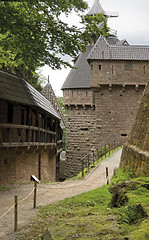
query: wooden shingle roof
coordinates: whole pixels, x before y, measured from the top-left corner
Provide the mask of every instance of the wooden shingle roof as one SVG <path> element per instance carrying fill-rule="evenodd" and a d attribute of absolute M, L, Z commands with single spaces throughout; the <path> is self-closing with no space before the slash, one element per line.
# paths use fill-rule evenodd
<path fill-rule="evenodd" d="M 19 77 L 12 75 L 2 71 L 0 71 L 0 99 L 10 101 L 21 104 L 26 105 L 32 106 L 50 114 L 51 115 L 59 119 L 60 119 L 60 117 L 58 113 L 55 110 L 50 102 L 40 93 L 27 82 L 23 79 Z"/>

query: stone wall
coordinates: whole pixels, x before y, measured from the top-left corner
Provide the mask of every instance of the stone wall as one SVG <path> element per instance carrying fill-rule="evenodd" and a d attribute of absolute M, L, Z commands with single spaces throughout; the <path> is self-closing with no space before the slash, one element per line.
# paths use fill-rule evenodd
<path fill-rule="evenodd" d="M 81 163 L 80 159 L 93 147 L 98 148 L 106 144 L 114 145 L 126 142 L 131 131 L 132 125 L 135 119 L 139 105 L 140 99 L 144 90 L 144 88 L 149 78 L 149 63 L 146 61 L 136 61 L 94 60 L 90 61 L 91 77 L 91 89 L 64 89 L 64 104 L 67 109 L 67 117 L 68 121 L 66 133 L 66 140 L 67 144 L 66 149 L 66 176 L 71 177 L 77 174 L 81 169 Z"/>
<path fill-rule="evenodd" d="M 128 143 L 124 145 L 122 155 L 120 167 L 130 166 L 133 171 L 134 171 L 136 175 L 141 176 L 148 176 L 149 174 L 149 84 L 148 84 L 142 97 L 139 109 L 129 138 Z"/>
<path fill-rule="evenodd" d="M 71 106 L 67 110 L 66 109 L 68 122 L 67 121 L 66 142 L 66 177 L 72 177 L 78 174 L 81 170 L 81 158 L 87 154 L 95 145 L 95 110 L 91 106 L 87 106 L 84 110 L 83 106 L 80 106 L 76 108 L 75 106 Z"/>
<path fill-rule="evenodd" d="M 144 89 L 143 85 L 137 87 L 137 89 L 135 85 L 129 85 L 125 86 L 116 84 L 109 87 L 109 85 L 103 85 L 99 88 L 94 89 L 93 97 L 95 105 L 90 106 L 86 105 L 79 105 L 80 103 L 76 96 L 75 105 L 67 105 L 66 102 L 71 102 L 71 98 L 67 101 L 65 97 L 65 104 L 67 116 L 66 143 L 66 177 L 72 177 L 78 174 L 81 170 L 81 158 L 87 154 L 92 148 L 99 148 L 106 144 L 114 145 L 126 142 L 130 133 L 139 105 L 140 99 Z M 79 104 L 76 104 L 78 100 Z"/>
<path fill-rule="evenodd" d="M 39 150 L 31 148 L 30 150 L 18 151 L 20 150 L 17 151 L 13 149 L 6 150 L 4 149 L 0 151 L 1 156 L 0 167 L 0 184 L 7 183 L 7 182 L 26 181 L 30 181 L 31 174 L 32 175 L 34 175 L 41 180 L 48 180 L 55 181 L 56 179 L 56 159 L 55 150 L 50 149 L 44 150 Z"/>
<path fill-rule="evenodd" d="M 63 104 L 66 105 L 93 105 L 94 103 L 94 95 L 92 90 L 90 89 L 67 89 L 63 91 Z"/>
<path fill-rule="evenodd" d="M 102 145 L 109 144 L 114 145 L 118 143 L 122 143 L 126 141 L 129 135 L 138 109 L 141 96 L 145 87 L 141 86 L 140 85 L 136 92 L 135 86 L 125 86 L 125 90 L 122 85 L 113 85 L 110 89 L 108 85 L 102 85 L 98 91 L 95 91 L 95 108 L 96 130 L 96 141 L 99 145 L 104 146 Z"/>
<path fill-rule="evenodd" d="M 107 84 L 111 85 L 115 84 L 130 85 L 145 85 L 149 79 L 149 63 L 146 61 L 120 61 L 108 60 L 100 61 L 102 60 L 95 61 L 95 60 L 91 62 L 91 87 L 99 87 L 99 85 L 103 84 Z"/>

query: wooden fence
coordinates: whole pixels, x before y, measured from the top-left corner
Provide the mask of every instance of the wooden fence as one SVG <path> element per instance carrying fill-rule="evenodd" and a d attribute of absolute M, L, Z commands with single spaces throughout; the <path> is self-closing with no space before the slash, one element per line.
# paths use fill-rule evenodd
<path fill-rule="evenodd" d="M 111 146 L 110 144 L 105 145 L 97 149 L 94 149 L 92 150 L 86 155 L 81 159 L 82 169 L 82 177 L 84 177 L 85 173 L 85 169 L 87 169 L 89 171 L 90 166 L 94 167 L 94 164 L 96 160 L 102 158 L 104 155 L 105 159 L 109 153 L 109 157 L 110 155 L 114 149 L 115 149 L 123 145 L 121 141 L 121 143 L 117 143 L 116 145 L 116 143 Z"/>

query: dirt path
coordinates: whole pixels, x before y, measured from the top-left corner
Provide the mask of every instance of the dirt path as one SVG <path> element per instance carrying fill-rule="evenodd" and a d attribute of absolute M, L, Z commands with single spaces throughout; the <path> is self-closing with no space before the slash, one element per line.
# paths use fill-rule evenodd
<path fill-rule="evenodd" d="M 117 168 L 119 165 L 121 153 L 121 150 L 117 151 L 112 156 L 106 159 L 97 166 L 88 177 L 82 180 L 73 180 L 60 183 L 44 184 L 38 184 L 37 195 L 37 207 L 42 206 L 70 197 L 95 189 L 102 186 L 106 184 L 105 171 L 106 167 L 110 168 L 109 169 L 109 176 L 111 177 L 113 173 L 114 168 Z M 34 187 L 34 184 L 15 184 L 13 188 L 9 191 L 3 192 L 0 193 L 0 217 L 14 204 L 14 196 L 17 195 L 19 201 L 26 197 L 30 193 Z M 33 192 L 27 199 L 23 201 L 18 204 L 18 228 L 26 224 L 35 217 L 38 212 L 38 208 L 33 209 Z M 14 208 L 2 218 L 0 218 L 0 236 L 0 240 L 10 240 L 15 239 L 14 226 Z"/>

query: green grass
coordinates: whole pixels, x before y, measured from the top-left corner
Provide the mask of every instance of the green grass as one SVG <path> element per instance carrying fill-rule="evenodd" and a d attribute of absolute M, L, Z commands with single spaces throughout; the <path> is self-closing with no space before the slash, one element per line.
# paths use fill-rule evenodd
<path fill-rule="evenodd" d="M 9 191 L 11 188 L 12 187 L 4 186 L 0 186 L 0 192 L 7 191 Z"/>
<path fill-rule="evenodd" d="M 128 239 L 137 240 L 147 240 L 149 236 L 149 223 L 148 218 L 136 218 L 135 206 L 140 203 L 149 216 L 149 190 L 138 184 L 144 182 L 149 183 L 149 178 L 133 178 L 134 181 L 137 181 L 127 193 L 129 201 L 126 205 L 119 208 L 109 208 L 112 194 L 108 191 L 109 185 L 104 186 L 95 190 L 52 204 L 45 207 L 40 207 L 38 215 L 34 221 L 19 232 L 17 239 L 25 240 L 26 239 L 41 239 L 42 234 L 48 229 L 54 240 L 69 240 L 73 239 L 86 240 L 92 239 L 93 240 L 105 240 L 109 239 L 114 240 Z M 113 177 L 112 183 L 125 181 L 130 179 L 131 172 L 129 171 L 118 170 L 117 173 L 120 177 L 120 181 L 117 175 Z M 120 171 L 123 175 L 121 177 Z"/>

